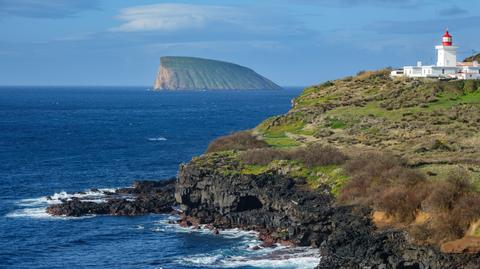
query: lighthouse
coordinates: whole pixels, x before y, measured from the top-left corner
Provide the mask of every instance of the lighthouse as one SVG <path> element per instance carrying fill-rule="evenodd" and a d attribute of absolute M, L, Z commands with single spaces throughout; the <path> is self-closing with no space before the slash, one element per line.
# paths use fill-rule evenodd
<path fill-rule="evenodd" d="M 437 51 L 437 66 L 440 67 L 456 67 L 457 63 L 457 59 L 456 52 L 458 47 L 454 46 L 453 45 L 453 39 L 449 32 L 447 30 L 442 38 L 442 44 L 435 47 Z"/>
<path fill-rule="evenodd" d="M 435 46 L 437 53 L 437 65 L 422 65 L 422 62 L 418 61 L 416 66 L 405 66 L 401 69 L 391 70 L 391 77 L 427 78 L 448 79 L 480 79 L 480 66 L 477 61 L 469 62 L 457 62 L 457 47 L 453 45 L 453 38 L 447 30 L 443 36 L 441 45 Z"/>

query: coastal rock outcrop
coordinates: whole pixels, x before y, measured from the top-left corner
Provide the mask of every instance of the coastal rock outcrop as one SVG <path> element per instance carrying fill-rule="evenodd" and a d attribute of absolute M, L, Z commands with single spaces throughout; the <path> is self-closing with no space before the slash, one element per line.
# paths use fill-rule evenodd
<path fill-rule="evenodd" d="M 77 217 L 87 215 L 142 215 L 152 213 L 169 213 L 173 211 L 172 207 L 174 204 L 174 179 L 160 181 L 136 181 L 132 188 L 123 188 L 111 193 L 106 193 L 100 202 L 93 202 L 87 195 L 83 198 L 75 197 L 68 199 L 61 200 L 61 203 L 52 205 L 47 208 L 47 213 L 52 215 Z"/>
<path fill-rule="evenodd" d="M 437 247 L 427 246 L 420 246 L 410 243 L 407 233 L 400 230 L 377 230 L 371 219 L 371 209 L 363 206 L 339 206 L 334 203 L 334 198 L 326 187 L 312 191 L 306 188 L 304 179 L 269 173 L 254 175 L 239 174 L 235 175 L 222 174 L 215 166 L 221 165 L 222 160 L 211 161 L 211 166 L 197 165 L 193 162 L 181 167 L 176 186 L 175 200 L 184 208 L 185 218 L 196 224 L 207 224 L 219 228 L 232 228 L 253 229 L 262 233 L 262 238 L 268 247 L 274 242 L 319 247 L 322 258 L 317 268 L 322 269 L 340 268 L 344 269 L 377 268 L 416 268 L 420 269 L 429 268 L 433 269 L 448 268 L 477 268 L 480 263 L 480 254 L 444 254 Z"/>
<path fill-rule="evenodd" d="M 250 69 L 236 64 L 213 60 L 189 57 L 173 57 L 161 57 L 161 62 L 154 85 L 154 90 L 272 90 L 281 89 L 281 87 Z"/>
<path fill-rule="evenodd" d="M 305 246 L 318 246 L 327 238 L 328 232 L 325 224 L 332 213 L 332 199 L 328 192 L 319 191 L 313 192 L 305 190 L 305 180 L 292 178 L 280 175 L 271 174 L 251 175 L 244 175 L 225 177 L 212 171 L 207 167 L 200 167 L 190 164 L 186 166 L 182 166 L 177 181 L 175 197 L 187 216 L 196 218 L 200 224 L 210 224 L 219 228 L 230 228 L 239 227 L 245 229 L 250 229 L 269 233 L 275 241 L 288 241 L 296 245 Z"/>

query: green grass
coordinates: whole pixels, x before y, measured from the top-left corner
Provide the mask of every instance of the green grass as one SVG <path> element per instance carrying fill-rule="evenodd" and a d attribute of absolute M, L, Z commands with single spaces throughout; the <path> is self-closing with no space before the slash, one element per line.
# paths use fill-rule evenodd
<path fill-rule="evenodd" d="M 282 136 L 286 133 L 296 133 L 300 131 L 305 127 L 305 123 L 304 122 L 299 120 L 299 121 L 290 122 L 286 124 L 269 127 L 264 133 L 265 136 L 275 137 L 276 136 Z"/>
<path fill-rule="evenodd" d="M 264 140 L 269 146 L 277 148 L 288 148 L 298 146 L 300 145 L 300 143 L 291 138 L 290 138 L 285 135 L 281 135 L 283 136 L 264 136 Z"/>
<path fill-rule="evenodd" d="M 338 165 L 330 165 L 326 166 L 316 167 L 312 169 L 315 175 L 316 176 L 308 178 L 309 184 L 313 187 L 317 186 L 320 184 L 325 184 L 330 187 L 332 192 L 335 196 L 339 195 L 340 191 L 349 178 L 346 174 L 342 167 Z"/>
<path fill-rule="evenodd" d="M 372 116 L 384 118 L 391 120 L 400 120 L 402 116 L 402 111 L 407 111 L 407 109 L 393 110 L 388 110 L 381 107 L 378 102 L 369 102 L 366 106 L 360 107 L 347 106 L 343 107 L 338 107 L 325 113 L 333 118 L 339 118 L 358 119 L 365 116 Z"/>
<path fill-rule="evenodd" d="M 257 175 L 262 174 L 268 171 L 269 170 L 269 166 L 267 165 L 244 165 L 241 171 L 242 174 L 250 174 Z"/>
<path fill-rule="evenodd" d="M 402 118 L 402 114 L 407 113 L 429 112 L 441 109 L 446 109 L 461 104 L 467 104 L 480 105 L 480 90 L 477 91 L 461 95 L 450 93 L 440 95 L 438 101 L 429 104 L 425 107 L 416 106 L 416 107 L 403 108 L 395 110 L 388 110 L 381 107 L 378 102 L 371 102 L 362 107 L 355 107 L 349 106 L 336 108 L 326 113 L 332 118 L 337 119 L 345 118 L 356 119 L 366 116 L 373 116 L 383 118 L 394 121 L 398 121 Z M 337 126 L 346 127 L 335 121 L 333 126 L 339 127 Z"/>
<path fill-rule="evenodd" d="M 327 119 L 328 123 L 328 127 L 332 128 L 333 129 L 345 129 L 347 127 L 347 123 L 341 119 L 337 118 L 329 118 Z"/>
<path fill-rule="evenodd" d="M 458 169 L 465 169 L 465 167 L 454 164 L 432 164 L 430 165 L 425 165 L 417 168 L 421 173 L 426 174 L 429 172 L 433 172 L 437 175 L 429 178 L 433 180 L 439 181 L 447 179 L 449 175 L 458 171 Z M 480 171 L 474 171 L 466 170 L 471 179 L 474 187 L 477 192 L 480 192 Z"/>
<path fill-rule="evenodd" d="M 289 161 L 289 164 L 297 167 L 297 169 L 292 169 L 291 176 L 297 177 L 301 177 L 306 178 L 310 188 L 315 189 L 324 184 L 330 187 L 333 195 L 338 196 L 341 189 L 348 180 L 349 178 L 343 170 L 342 166 L 338 165 L 316 166 L 318 167 L 308 168 L 301 163 L 294 161 Z"/>
<path fill-rule="evenodd" d="M 305 124 L 302 120 L 296 119 L 287 121 L 285 124 L 277 125 L 272 126 L 271 122 L 277 118 L 270 118 L 260 124 L 256 129 L 262 136 L 266 143 L 273 147 L 285 148 L 292 147 L 300 145 L 301 144 L 286 135 L 289 133 L 298 134 L 304 134 L 309 135 L 313 134 L 313 130 L 303 130 Z"/>

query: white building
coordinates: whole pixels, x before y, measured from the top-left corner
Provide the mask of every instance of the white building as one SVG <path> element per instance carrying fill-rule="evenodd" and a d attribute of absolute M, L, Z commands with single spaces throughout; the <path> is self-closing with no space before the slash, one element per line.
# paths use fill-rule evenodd
<path fill-rule="evenodd" d="M 417 62 L 417 66 L 406 66 L 402 69 L 398 70 L 394 70 L 390 73 L 392 77 L 413 77 L 419 78 L 423 77 L 440 78 L 465 79 L 480 79 L 480 67 L 478 62 L 457 62 L 457 58 L 456 54 L 458 47 L 454 46 L 453 45 L 452 37 L 447 30 L 442 39 L 442 44 L 435 47 L 437 51 L 437 61 L 436 65 L 430 65 L 424 66 L 421 62 Z"/>

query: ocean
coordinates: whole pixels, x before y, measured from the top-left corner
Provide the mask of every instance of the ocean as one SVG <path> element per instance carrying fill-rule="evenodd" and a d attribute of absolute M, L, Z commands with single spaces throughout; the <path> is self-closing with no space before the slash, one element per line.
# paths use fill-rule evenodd
<path fill-rule="evenodd" d="M 153 92 L 141 87 L 0 87 L 0 268 L 312 268 L 320 261 L 315 249 L 279 247 L 254 251 L 250 248 L 259 243 L 255 233 L 236 230 L 222 231 L 219 236 L 204 230 L 184 229 L 169 223 L 170 215 L 150 215 L 135 217 L 92 216 L 80 218 L 50 217 L 44 211 L 51 201 L 46 196 L 57 198 L 66 197 L 72 192 L 87 191 L 91 188 L 109 189 L 130 186 L 135 179 L 165 179 L 175 176 L 179 165 L 204 151 L 212 139 L 236 131 L 251 128 L 268 117 L 287 112 L 292 98 L 300 93 L 301 89 L 295 88 L 278 91 L 221 91 Z"/>

